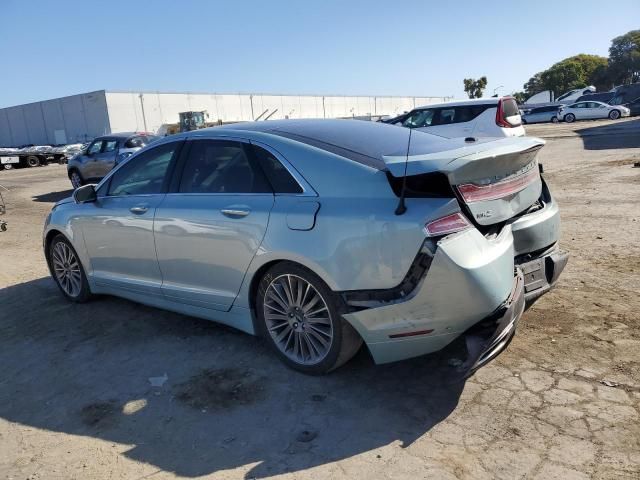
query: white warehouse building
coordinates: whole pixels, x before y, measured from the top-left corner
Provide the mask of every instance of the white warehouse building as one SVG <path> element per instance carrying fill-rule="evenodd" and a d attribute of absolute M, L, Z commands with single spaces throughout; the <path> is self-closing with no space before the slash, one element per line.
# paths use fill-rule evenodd
<path fill-rule="evenodd" d="M 101 135 L 129 131 L 145 131 L 158 133 L 163 125 L 179 123 L 179 112 L 194 111 L 206 111 L 208 115 L 207 122 L 223 123 L 261 119 L 306 118 L 330 118 L 361 117 L 399 114 L 418 106 L 446 101 L 450 97 L 354 96 L 288 95 L 189 93 L 129 92 L 100 90 L 97 91 L 0 109 L 0 147 L 84 142 Z"/>

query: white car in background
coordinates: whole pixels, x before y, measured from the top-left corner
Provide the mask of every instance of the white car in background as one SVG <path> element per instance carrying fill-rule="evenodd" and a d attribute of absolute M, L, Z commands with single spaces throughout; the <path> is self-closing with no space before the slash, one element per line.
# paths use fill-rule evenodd
<path fill-rule="evenodd" d="M 519 110 L 515 99 L 511 97 L 493 97 L 450 102 L 421 107 L 383 122 L 419 130 L 449 138 L 466 137 L 507 137 L 524 136 L 525 132 Z"/>
<path fill-rule="evenodd" d="M 609 118 L 615 120 L 621 117 L 630 116 L 630 110 L 624 106 L 618 105 L 609 105 L 602 102 L 594 101 L 582 101 L 559 108 L 557 116 L 559 120 L 570 123 L 576 120 Z"/>

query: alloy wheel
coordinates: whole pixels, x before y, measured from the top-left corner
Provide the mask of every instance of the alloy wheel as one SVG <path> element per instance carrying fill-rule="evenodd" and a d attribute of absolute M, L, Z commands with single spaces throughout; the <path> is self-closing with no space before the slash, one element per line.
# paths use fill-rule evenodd
<path fill-rule="evenodd" d="M 609 115 L 610 119 L 614 120 L 619 118 L 620 114 L 617 110 L 612 110 Z"/>
<path fill-rule="evenodd" d="M 301 277 L 289 274 L 285 274 L 277 277 L 271 281 L 264 295 L 263 311 L 268 331 L 279 350 L 291 360 L 301 365 L 313 365 L 322 361 L 328 354 L 333 341 L 334 335 L 330 314 L 326 301 L 313 285 Z"/>
<path fill-rule="evenodd" d="M 71 297 L 76 297 L 80 294 L 82 286 L 82 275 L 79 262 L 74 252 L 66 243 L 59 241 L 54 246 L 52 250 L 52 261 L 54 273 L 59 284 L 65 293 Z"/>

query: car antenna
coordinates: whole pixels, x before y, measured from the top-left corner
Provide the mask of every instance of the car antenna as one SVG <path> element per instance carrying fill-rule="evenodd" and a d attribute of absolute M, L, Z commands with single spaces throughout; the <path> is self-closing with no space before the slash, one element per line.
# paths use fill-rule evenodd
<path fill-rule="evenodd" d="M 405 203 L 406 184 L 407 170 L 408 160 L 410 149 L 411 137 L 412 133 L 412 129 L 409 129 L 409 135 L 406 156 L 405 162 L 405 166 L 403 180 L 400 195 L 399 203 L 395 211 L 395 215 L 403 215 L 407 210 Z"/>

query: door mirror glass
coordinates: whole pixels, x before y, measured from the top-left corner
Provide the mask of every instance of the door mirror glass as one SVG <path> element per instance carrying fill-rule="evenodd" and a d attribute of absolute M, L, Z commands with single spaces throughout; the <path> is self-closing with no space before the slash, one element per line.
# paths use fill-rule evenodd
<path fill-rule="evenodd" d="M 85 203 L 94 202 L 97 198 L 96 190 L 94 185 L 91 184 L 80 187 L 74 191 L 73 196 L 75 203 Z"/>

